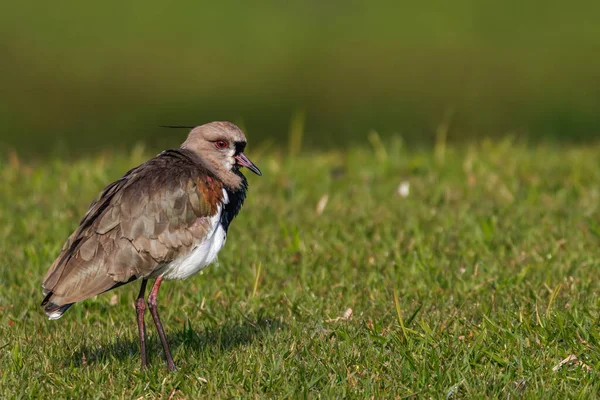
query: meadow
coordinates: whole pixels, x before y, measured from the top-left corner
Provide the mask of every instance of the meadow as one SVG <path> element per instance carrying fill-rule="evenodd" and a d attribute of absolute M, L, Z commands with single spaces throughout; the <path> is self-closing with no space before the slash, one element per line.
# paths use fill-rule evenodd
<path fill-rule="evenodd" d="M 75 305 L 58 321 L 48 321 L 40 308 L 42 277 L 98 190 L 153 154 L 142 146 L 66 159 L 56 156 L 26 161 L 13 152 L 0 159 L 0 398 L 480 398 L 596 398 L 600 388 L 598 270 L 600 255 L 600 144 L 577 145 L 533 144 L 512 138 L 415 147 L 396 136 L 382 139 L 374 132 L 359 145 L 340 150 L 302 151 L 300 138 L 288 146 L 250 145 L 246 152 L 263 171 L 263 177 L 249 176 L 250 190 L 246 204 L 233 224 L 217 265 L 186 281 L 164 283 L 160 298 L 161 313 L 179 373 L 167 372 L 155 329 L 149 329 L 150 367 L 141 371 L 133 302 L 140 285 L 131 284 Z"/>

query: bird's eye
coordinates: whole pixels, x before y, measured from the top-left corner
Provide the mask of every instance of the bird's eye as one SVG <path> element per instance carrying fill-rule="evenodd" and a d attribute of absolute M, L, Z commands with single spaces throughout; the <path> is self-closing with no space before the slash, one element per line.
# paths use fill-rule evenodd
<path fill-rule="evenodd" d="M 219 149 L 224 149 L 228 147 L 228 142 L 224 140 L 218 140 L 215 142 L 215 146 Z"/>

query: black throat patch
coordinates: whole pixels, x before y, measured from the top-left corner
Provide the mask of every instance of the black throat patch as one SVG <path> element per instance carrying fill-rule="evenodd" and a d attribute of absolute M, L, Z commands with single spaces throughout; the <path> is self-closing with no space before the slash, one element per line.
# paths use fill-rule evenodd
<path fill-rule="evenodd" d="M 235 171 L 236 174 L 241 177 L 242 183 L 239 188 L 235 190 L 225 187 L 225 190 L 228 196 L 229 200 L 228 204 L 224 204 L 221 214 L 220 222 L 226 233 L 231 222 L 239 212 L 242 206 L 246 196 L 248 185 L 247 181 L 244 175 L 239 171 Z"/>

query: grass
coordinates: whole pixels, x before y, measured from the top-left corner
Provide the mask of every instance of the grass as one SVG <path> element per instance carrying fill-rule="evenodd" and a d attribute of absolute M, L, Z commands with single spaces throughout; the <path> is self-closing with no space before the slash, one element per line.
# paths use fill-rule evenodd
<path fill-rule="evenodd" d="M 151 367 L 140 371 L 133 300 L 140 285 L 134 283 L 76 305 L 59 321 L 47 321 L 40 308 L 40 279 L 93 197 L 102 187 L 151 155 L 139 147 L 129 154 L 116 152 L 65 163 L 58 158 L 25 164 L 15 156 L 0 160 L 0 398 L 498 398 L 594 398 L 600 390 L 598 270 L 600 255 L 600 143 L 586 147 L 529 146 L 509 140 L 437 147 L 436 151 L 406 148 L 399 139 L 382 141 L 373 133 L 363 149 L 286 157 L 285 150 L 249 148 L 249 155 L 264 170 L 263 178 L 250 176 L 250 193 L 243 210 L 233 224 L 219 264 L 184 282 L 167 282 L 158 301 L 179 373 L 167 373 L 155 330 L 150 328 Z M 559 364 L 572 354 L 578 359 Z"/>

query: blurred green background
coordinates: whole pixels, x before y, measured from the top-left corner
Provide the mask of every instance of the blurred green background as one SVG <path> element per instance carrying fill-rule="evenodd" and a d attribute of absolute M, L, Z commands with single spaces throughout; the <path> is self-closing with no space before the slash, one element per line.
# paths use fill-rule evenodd
<path fill-rule="evenodd" d="M 223 118 L 243 125 L 253 143 L 269 142 L 276 145 L 287 141 L 292 117 L 303 122 L 305 146 L 314 148 L 363 143 L 370 129 L 383 135 L 400 134 L 407 142 L 426 143 L 434 139 L 438 125 L 447 124 L 449 141 L 508 134 L 523 136 L 529 140 L 576 141 L 597 139 L 600 122 L 600 2 L 480 1 L 469 0 L 413 2 L 304 1 L 286 2 L 169 2 L 149 0 L 133 2 L 4 2 L 0 16 L 0 147 L 23 154 L 58 152 L 65 155 L 129 146 L 142 140 L 153 148 L 177 146 L 186 133 L 157 127 L 161 124 L 198 124 Z"/>

